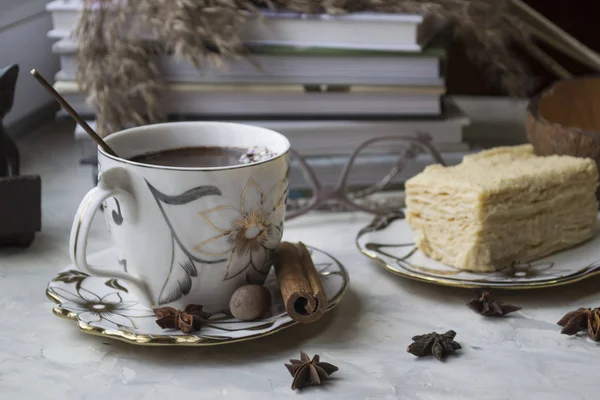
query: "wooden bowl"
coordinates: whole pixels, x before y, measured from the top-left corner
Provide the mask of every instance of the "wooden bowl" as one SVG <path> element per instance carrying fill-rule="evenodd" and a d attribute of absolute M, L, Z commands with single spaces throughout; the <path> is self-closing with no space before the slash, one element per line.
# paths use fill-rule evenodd
<path fill-rule="evenodd" d="M 594 159 L 598 163 L 600 159 L 600 77 L 593 76 L 560 81 L 550 87 L 539 95 L 531 99 L 527 111 L 526 129 L 528 138 L 538 155 L 550 155 L 554 154 L 569 155 Z"/>
<path fill-rule="evenodd" d="M 600 76 L 591 76 L 560 81 L 554 84 L 530 101 L 527 109 L 526 130 L 528 139 L 532 144 L 537 155 L 569 155 L 594 159 L 600 172 Z M 600 188 L 596 195 L 600 200 Z"/>

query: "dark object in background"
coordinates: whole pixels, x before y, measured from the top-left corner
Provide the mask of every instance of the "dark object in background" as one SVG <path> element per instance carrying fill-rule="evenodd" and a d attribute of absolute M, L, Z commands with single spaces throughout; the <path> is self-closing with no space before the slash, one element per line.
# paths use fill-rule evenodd
<path fill-rule="evenodd" d="M 14 142 L 8 135 L 2 123 L 3 118 L 12 109 L 19 68 L 16 64 L 0 70 L 0 245 L 29 246 L 33 241 L 35 234 L 41 227 L 41 180 L 39 176 L 19 176 L 20 159 L 19 152 Z"/>
<path fill-rule="evenodd" d="M 3 127 L 2 120 L 12 108 L 19 68 L 16 65 L 0 69 L 0 177 L 6 177 L 12 175 L 19 175 L 19 165 L 20 161 L 18 149 L 13 141 L 8 135 Z"/>
<path fill-rule="evenodd" d="M 597 33 L 597 22 L 600 9 L 600 2 L 596 0 L 581 0 L 577 1 L 567 0 L 523 0 L 526 4 L 533 8 L 576 39 L 594 51 L 600 52 L 600 37 Z M 470 96 L 507 96 L 506 91 L 496 82 L 491 82 L 481 68 L 474 64 L 472 60 L 467 56 L 467 43 L 460 39 L 454 38 L 448 48 L 448 56 L 446 72 L 447 93 L 451 95 Z M 544 66 L 527 53 L 522 47 L 520 43 L 515 43 L 512 50 L 521 57 L 535 78 L 531 81 L 530 95 L 534 95 L 559 79 Z M 597 72 L 583 65 L 563 54 L 540 42 L 539 47 L 575 76 L 587 75 Z"/>

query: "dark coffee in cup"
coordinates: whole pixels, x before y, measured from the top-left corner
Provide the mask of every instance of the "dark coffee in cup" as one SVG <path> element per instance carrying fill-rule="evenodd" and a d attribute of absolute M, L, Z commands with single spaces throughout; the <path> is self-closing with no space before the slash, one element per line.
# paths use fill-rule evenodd
<path fill-rule="evenodd" d="M 240 159 L 247 151 L 246 149 L 231 147 L 202 146 L 204 147 L 189 147 L 170 149 L 139 155 L 132 158 L 129 160 L 140 163 L 160 166 L 201 168 L 202 167 L 223 167 L 241 164 Z"/>

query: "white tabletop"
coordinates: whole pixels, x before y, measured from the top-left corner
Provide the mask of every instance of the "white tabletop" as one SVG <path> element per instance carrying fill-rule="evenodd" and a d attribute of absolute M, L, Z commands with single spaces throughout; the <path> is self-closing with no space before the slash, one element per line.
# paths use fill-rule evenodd
<path fill-rule="evenodd" d="M 505 399 L 552 400 L 597 399 L 600 386 L 597 366 L 600 355 L 598 345 L 585 338 L 562 336 L 556 321 L 566 312 L 579 307 L 600 305 L 599 279 L 594 278 L 565 287 L 519 292 L 495 292 L 502 300 L 522 306 L 523 310 L 505 318 L 483 318 L 464 305 L 474 296 L 472 291 L 434 286 L 393 276 L 359 253 L 354 244 L 355 233 L 371 219 L 363 214 L 315 214 L 300 218 L 286 225 L 285 240 L 300 240 L 323 249 L 338 258 L 350 271 L 351 287 L 339 307 L 315 324 L 293 327 L 271 336 L 248 342 L 205 348 L 138 347 L 81 333 L 73 322 L 59 319 L 52 315 L 52 303 L 45 296 L 45 287 L 56 271 L 69 263 L 67 244 L 71 220 L 79 201 L 91 184 L 90 169 L 77 167 L 77 156 L 69 139 L 58 135 L 53 164 L 33 156 L 49 145 L 42 140 L 24 142 L 26 170 L 42 174 L 44 202 L 44 226 L 30 250 L 0 249 L 0 399 L 13 399 L 204 399 L 227 398 L 238 399 L 292 398 L 300 394 L 290 390 L 291 378 L 283 364 L 304 350 L 340 367 L 327 385 L 300 392 L 312 399 L 350 398 L 427 400 L 472 399 Z M 413 335 L 454 329 L 463 350 L 443 363 L 431 358 L 418 359 L 405 351 Z M 99 223 L 91 240 L 92 251 L 109 246 L 109 239 Z"/>

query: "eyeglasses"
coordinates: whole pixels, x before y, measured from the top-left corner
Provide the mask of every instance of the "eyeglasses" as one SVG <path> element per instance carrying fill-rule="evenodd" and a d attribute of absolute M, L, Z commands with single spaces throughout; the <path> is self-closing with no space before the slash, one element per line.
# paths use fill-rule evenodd
<path fill-rule="evenodd" d="M 404 170 L 408 162 L 415 159 L 419 154 L 429 153 L 434 161 L 442 165 L 446 165 L 440 154 L 431 143 L 432 139 L 427 133 L 417 132 L 415 136 L 384 136 L 370 139 L 362 143 L 352 152 L 341 173 L 335 185 L 331 188 L 324 187 L 319 180 L 314 170 L 302 156 L 297 151 L 289 150 L 293 157 L 299 166 L 305 178 L 312 188 L 312 198 L 302 201 L 290 199 L 288 203 L 288 212 L 286 216 L 286 221 L 295 218 L 315 209 L 325 207 L 329 209 L 333 207 L 349 210 L 358 210 L 373 214 L 386 214 L 393 211 L 393 207 L 382 206 L 374 202 L 364 201 L 370 196 L 384 190 L 397 175 Z M 364 155 L 374 159 L 391 156 L 395 162 L 392 168 L 376 183 L 364 189 L 352 190 L 349 183 L 351 175 L 358 167 L 357 160 L 360 160 Z M 384 155 L 382 149 L 387 149 Z"/>

